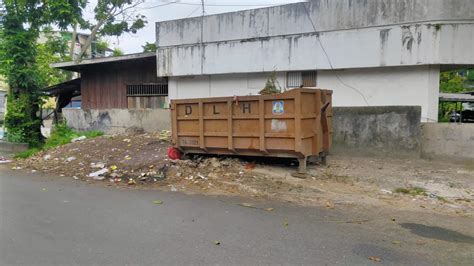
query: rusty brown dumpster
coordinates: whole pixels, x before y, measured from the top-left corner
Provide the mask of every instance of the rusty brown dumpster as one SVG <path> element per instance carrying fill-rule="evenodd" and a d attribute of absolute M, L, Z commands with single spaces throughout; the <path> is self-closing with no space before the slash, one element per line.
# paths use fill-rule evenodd
<path fill-rule="evenodd" d="M 300 164 L 299 171 L 303 173 L 306 169 L 306 159 L 310 156 L 319 156 L 324 160 L 331 147 L 332 131 L 332 91 L 310 88 L 300 88 L 273 95 L 243 96 L 171 100 L 172 130 L 172 139 L 173 145 L 184 153 L 199 153 L 237 155 L 256 156 L 267 156 L 297 158 Z"/>

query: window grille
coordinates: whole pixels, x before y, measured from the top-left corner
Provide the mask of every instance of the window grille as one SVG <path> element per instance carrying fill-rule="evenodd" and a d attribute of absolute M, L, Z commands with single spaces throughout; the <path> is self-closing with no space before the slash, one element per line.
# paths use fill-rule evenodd
<path fill-rule="evenodd" d="M 168 96 L 168 84 L 165 84 L 154 83 L 150 84 L 131 84 L 126 86 L 126 95 L 129 96 Z"/>
<path fill-rule="evenodd" d="M 290 88 L 296 88 L 301 86 L 308 87 L 316 87 L 317 72 L 315 71 L 305 71 L 303 72 L 288 72 L 287 75 L 287 87 Z"/>

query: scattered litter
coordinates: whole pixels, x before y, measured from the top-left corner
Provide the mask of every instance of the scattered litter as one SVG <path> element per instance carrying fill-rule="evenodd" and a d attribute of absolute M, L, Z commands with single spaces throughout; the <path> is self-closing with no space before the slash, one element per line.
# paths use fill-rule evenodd
<path fill-rule="evenodd" d="M 170 191 L 175 192 L 177 191 L 176 187 L 172 185 L 170 187 Z"/>
<path fill-rule="evenodd" d="M 127 138 L 122 140 L 125 142 L 130 143 L 131 141 L 132 140 Z"/>
<path fill-rule="evenodd" d="M 70 157 L 68 157 L 65 161 L 67 162 L 71 162 L 77 159 L 76 157 L 72 156 Z"/>
<path fill-rule="evenodd" d="M 80 179 L 76 176 L 73 176 L 73 179 L 78 180 Z"/>
<path fill-rule="evenodd" d="M 0 158 L 0 164 L 10 163 L 12 161 L 2 156 Z"/>
<path fill-rule="evenodd" d="M 398 241 L 394 240 L 396 241 L 392 241 L 392 244 L 396 245 L 400 245 L 401 243 L 402 242 Z"/>
<path fill-rule="evenodd" d="M 111 166 L 110 167 L 111 170 L 116 170 L 117 168 L 117 166 L 115 165 L 113 165 Z"/>
<path fill-rule="evenodd" d="M 126 184 L 131 185 L 136 185 L 136 181 L 132 178 L 129 178 L 128 183 Z"/>
<path fill-rule="evenodd" d="M 78 142 L 86 139 L 87 137 L 83 135 L 83 136 L 78 137 L 71 140 L 71 142 L 74 142 L 72 143 L 77 142 Z"/>
<path fill-rule="evenodd" d="M 162 203 L 163 205 L 163 201 L 159 200 L 156 200 L 152 201 L 152 203 L 161 205 Z"/>
<path fill-rule="evenodd" d="M 46 188 L 42 188 L 42 191 L 46 191 L 47 189 Z"/>
<path fill-rule="evenodd" d="M 243 202 L 245 203 L 240 203 L 237 205 L 244 207 L 256 209 L 263 210 L 269 212 L 273 211 L 275 209 L 270 207 L 268 208 L 263 208 L 255 206 L 250 203 L 247 203 Z"/>
<path fill-rule="evenodd" d="M 44 156 L 43 159 L 43 160 L 47 161 L 47 160 L 51 159 L 52 155 L 48 154 Z"/>
<path fill-rule="evenodd" d="M 31 173 L 36 173 L 37 171 L 38 170 L 33 170 L 35 169 L 31 170 Z"/>
<path fill-rule="evenodd" d="M 381 260 L 381 258 L 377 256 L 369 256 L 368 259 L 376 262 L 380 262 Z"/>
<path fill-rule="evenodd" d="M 462 170 L 457 170 L 457 174 L 468 174 L 469 172 L 470 171 Z"/>
<path fill-rule="evenodd" d="M 167 153 L 168 157 L 172 160 L 180 160 L 182 156 L 182 152 L 177 149 L 173 147 L 169 147 L 171 148 L 168 148 Z"/>
<path fill-rule="evenodd" d="M 345 223 L 356 224 L 361 224 L 367 222 L 369 222 L 369 220 L 367 219 L 363 220 L 346 221 Z"/>
<path fill-rule="evenodd" d="M 105 164 L 101 162 L 97 163 L 92 163 L 90 164 L 91 168 L 104 168 L 105 166 Z"/>
<path fill-rule="evenodd" d="M 214 245 L 220 245 L 221 244 L 220 241 L 214 241 Z"/>
<path fill-rule="evenodd" d="M 382 189 L 379 191 L 385 194 L 393 194 L 393 192 L 389 190 L 383 189 Z"/>
<path fill-rule="evenodd" d="M 252 208 L 256 208 L 256 207 L 249 203 L 239 203 L 238 205 L 243 207 Z"/>
<path fill-rule="evenodd" d="M 326 208 L 333 209 L 335 208 L 334 205 L 331 201 L 326 201 Z"/>
<path fill-rule="evenodd" d="M 16 166 L 11 168 L 13 169 L 11 170 L 21 170 L 22 168 L 23 167 Z"/>
<path fill-rule="evenodd" d="M 167 141 L 171 139 L 171 131 L 167 130 L 162 130 L 159 135 L 158 138 L 161 140 L 163 140 Z"/>
<path fill-rule="evenodd" d="M 91 177 L 96 180 L 102 180 L 106 177 L 102 176 L 109 171 L 107 168 L 103 168 L 103 169 L 97 171 L 89 174 L 88 177 Z"/>
<path fill-rule="evenodd" d="M 286 221 L 283 223 L 284 227 L 288 227 L 289 225 L 290 224 Z"/>

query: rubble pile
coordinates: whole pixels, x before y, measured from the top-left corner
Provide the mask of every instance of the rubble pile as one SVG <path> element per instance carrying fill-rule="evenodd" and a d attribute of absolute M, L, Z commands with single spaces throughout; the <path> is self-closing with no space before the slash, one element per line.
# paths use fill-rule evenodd
<path fill-rule="evenodd" d="M 164 133 L 154 134 L 148 134 L 128 135 L 104 136 L 91 139 L 84 139 L 40 153 L 28 159 L 16 161 L 16 167 L 27 168 L 35 170 L 57 174 L 63 176 L 69 176 L 75 179 L 103 181 L 103 180 L 115 183 L 124 183 L 132 185 L 153 183 L 165 179 L 169 164 L 169 161 L 166 156 L 166 150 L 170 145 L 165 134 L 163 138 Z"/>

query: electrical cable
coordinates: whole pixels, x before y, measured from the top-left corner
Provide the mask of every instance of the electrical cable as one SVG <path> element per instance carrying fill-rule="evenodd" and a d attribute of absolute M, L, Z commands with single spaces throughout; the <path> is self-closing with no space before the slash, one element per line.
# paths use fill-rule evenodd
<path fill-rule="evenodd" d="M 191 17 L 192 13 L 193 14 L 201 8 L 199 5 L 197 8 L 196 8 L 188 15 L 185 17 L 187 18 Z"/>
<path fill-rule="evenodd" d="M 278 5 L 289 4 L 290 3 L 262 3 L 260 4 L 206 4 L 207 6 L 222 7 L 257 7 L 274 6 Z M 194 3 L 184 2 L 172 1 L 174 2 L 169 2 L 155 6 L 145 7 L 142 9 L 150 9 L 164 6 L 174 4 L 183 5 L 202 6 L 202 3 Z M 160 1 L 158 2 L 162 2 L 164 1 Z"/>
<path fill-rule="evenodd" d="M 335 69 L 334 68 L 329 56 L 321 40 L 315 25 L 311 17 L 308 9 L 305 3 L 307 2 L 301 2 L 301 3 L 304 7 L 304 9 L 309 20 L 311 24 L 317 39 L 324 54 L 328 62 L 331 69 L 338 80 L 341 84 L 353 90 L 359 94 L 363 99 L 367 106 L 371 106 L 370 105 L 367 99 L 363 93 L 359 90 L 343 81 L 341 77 L 337 74 Z"/>

